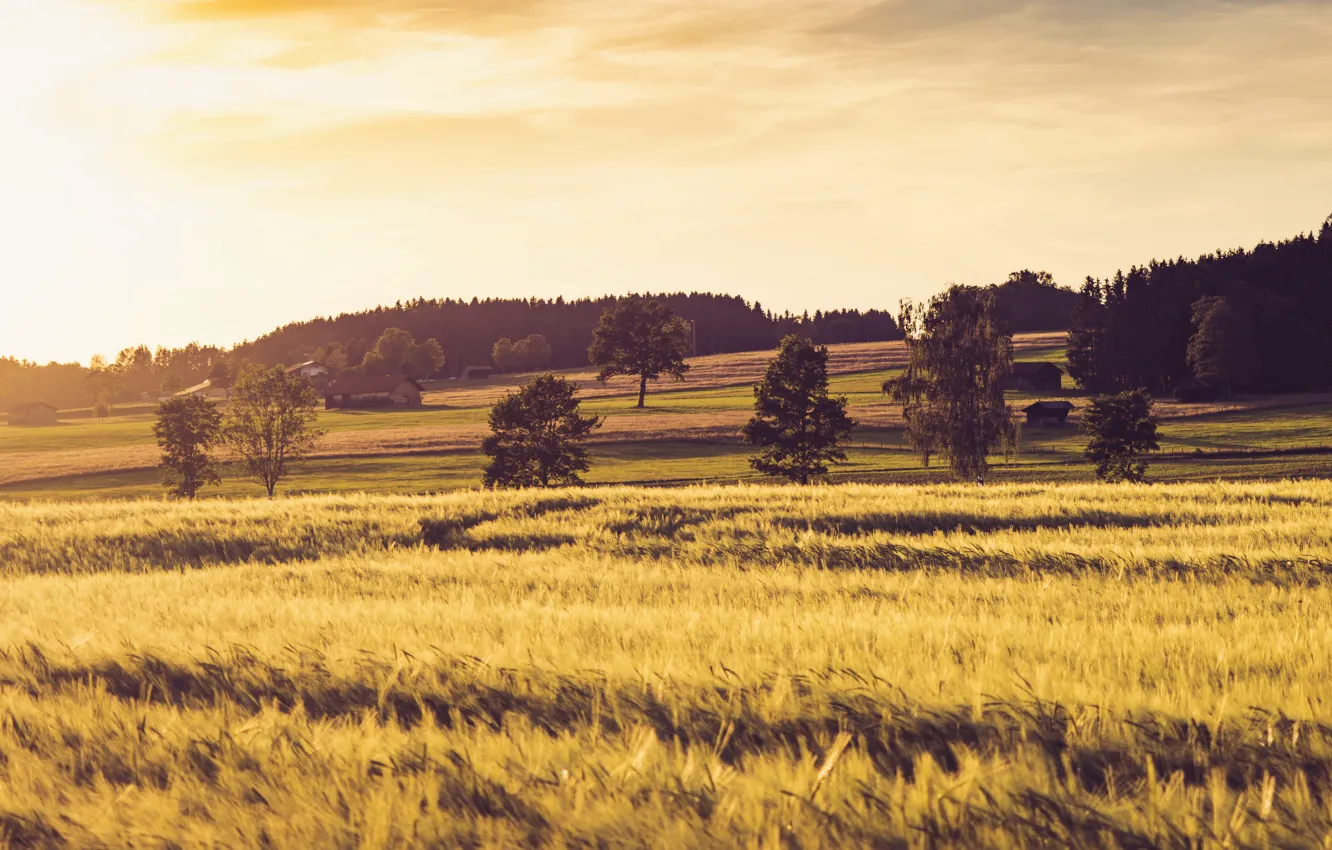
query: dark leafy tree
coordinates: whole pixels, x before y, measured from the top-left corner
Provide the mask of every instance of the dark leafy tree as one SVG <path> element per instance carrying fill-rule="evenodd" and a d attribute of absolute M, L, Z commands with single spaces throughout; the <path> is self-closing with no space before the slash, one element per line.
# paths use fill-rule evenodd
<path fill-rule="evenodd" d="M 1010 451 L 1017 446 L 1021 434 L 1012 412 L 1003 399 L 1002 381 L 1012 370 L 1011 337 L 1000 329 L 993 313 L 993 292 L 974 287 L 954 286 L 922 307 L 905 301 L 899 322 L 907 334 L 908 362 L 903 376 L 884 383 L 884 391 L 903 406 L 908 438 L 927 464 L 931 455 L 942 455 L 959 478 L 983 482 L 988 466 L 987 457 L 996 451 Z"/>
<path fill-rule="evenodd" d="M 991 287 L 995 296 L 995 314 L 1002 329 L 1010 333 L 1066 330 L 1071 326 L 1072 312 L 1078 300 L 1077 294 L 1072 290 L 1059 286 L 1048 272 L 1023 270 L 1011 274 L 1004 283 Z"/>
<path fill-rule="evenodd" d="M 221 441 L 222 415 L 214 404 L 199 396 L 187 395 L 170 398 L 159 405 L 154 433 L 162 450 L 161 479 L 172 495 L 193 500 L 198 491 L 206 485 L 217 485 L 221 482 L 211 450 Z"/>
<path fill-rule="evenodd" d="M 513 488 L 581 484 L 580 474 L 591 468 L 585 441 L 603 423 L 599 417 L 580 415 L 577 385 L 564 378 L 546 373 L 519 390 L 507 394 L 494 405 L 489 416 L 490 433 L 483 442 L 483 452 L 491 459 L 484 473 L 484 484 L 489 487 Z"/>
<path fill-rule="evenodd" d="M 163 379 L 161 385 L 161 391 L 165 394 L 174 394 L 181 391 L 185 388 L 184 381 L 178 373 L 170 372 Z"/>
<path fill-rule="evenodd" d="M 1148 463 L 1144 455 L 1159 448 L 1157 437 L 1158 421 L 1153 415 L 1153 400 L 1145 390 L 1140 389 L 1093 398 L 1082 420 L 1081 427 L 1091 438 L 1084 457 L 1096 466 L 1097 477 L 1102 481 L 1115 482 L 1141 482 L 1145 479 Z"/>
<path fill-rule="evenodd" d="M 540 334 L 532 334 L 514 344 L 515 352 L 522 362 L 523 368 L 531 370 L 544 369 L 548 366 L 551 356 L 551 347 L 545 336 Z"/>
<path fill-rule="evenodd" d="M 123 385 L 120 371 L 115 365 L 107 363 L 104 357 L 98 355 L 93 357 L 83 382 L 91 398 L 95 414 L 100 418 L 105 418 L 111 413 L 111 406 Z"/>
<path fill-rule="evenodd" d="M 658 300 L 641 298 L 626 298 L 618 301 L 606 309 L 594 331 L 589 357 L 591 363 L 601 367 L 597 380 L 604 382 L 618 374 L 639 377 L 638 409 L 644 407 L 648 381 L 658 379 L 664 374 L 681 381 L 690 367 L 684 361 L 691 352 L 689 325 Z"/>
<path fill-rule="evenodd" d="M 1106 374 L 1103 361 L 1105 356 L 1106 309 L 1101 284 L 1098 280 L 1088 277 L 1078 295 L 1078 299 L 1072 311 L 1072 322 L 1067 341 L 1067 359 L 1070 376 L 1083 388 L 1095 392 L 1102 392 L 1108 389 L 1112 378 Z"/>
<path fill-rule="evenodd" d="M 782 342 L 762 381 L 755 388 L 755 415 L 743 429 L 746 442 L 764 450 L 749 461 L 753 468 L 766 475 L 785 477 L 801 484 L 808 484 L 811 478 L 828 473 L 828 464 L 845 461 L 846 457 L 841 445 L 849 436 L 856 424 L 846 413 L 846 398 L 828 395 L 828 350 L 796 335 L 789 335 Z"/>
<path fill-rule="evenodd" d="M 228 389 L 233 385 L 234 381 L 235 375 L 230 363 L 224 360 L 217 360 L 209 369 L 206 377 L 209 383 L 214 387 L 224 389 Z"/>
<path fill-rule="evenodd" d="M 517 366 L 517 357 L 512 339 L 505 337 L 498 340 L 492 348 L 491 357 L 497 368 L 506 373 Z"/>
<path fill-rule="evenodd" d="M 1258 355 L 1254 343 L 1250 320 L 1227 297 L 1211 296 L 1197 300 L 1192 307 L 1192 318 L 1195 329 L 1187 350 L 1187 360 L 1195 378 L 1204 386 L 1223 389 L 1227 396 L 1232 389 L 1248 389 L 1258 373 Z"/>
<path fill-rule="evenodd" d="M 242 371 L 235 384 L 224 426 L 225 441 L 241 460 L 249 478 L 264 486 L 269 497 L 274 497 L 277 485 L 289 472 L 291 463 L 312 454 L 324 433 L 315 427 L 319 395 L 306 379 L 286 375 L 282 368 L 267 369 L 251 365 Z"/>
<path fill-rule="evenodd" d="M 410 377 L 419 380 L 431 377 L 445 365 L 446 359 L 441 346 L 437 340 L 430 339 L 423 343 L 413 345 L 407 356 L 403 371 Z"/>

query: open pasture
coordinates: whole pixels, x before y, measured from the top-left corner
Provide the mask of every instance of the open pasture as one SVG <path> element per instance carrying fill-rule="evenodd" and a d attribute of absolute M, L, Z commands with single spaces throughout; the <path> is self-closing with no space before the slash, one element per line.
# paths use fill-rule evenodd
<path fill-rule="evenodd" d="M 324 496 L 267 501 L 0 504 L 0 840 L 18 846 L 818 846 L 1306 847 L 1332 840 L 1332 484 L 1309 482 L 1142 487 L 1072 486 L 617 489 L 421 497 Z"/>

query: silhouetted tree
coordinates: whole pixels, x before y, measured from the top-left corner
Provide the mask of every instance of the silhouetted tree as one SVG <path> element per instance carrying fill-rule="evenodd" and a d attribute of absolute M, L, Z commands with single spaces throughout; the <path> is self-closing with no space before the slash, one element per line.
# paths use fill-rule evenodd
<path fill-rule="evenodd" d="M 215 405 L 200 396 L 188 395 L 174 397 L 159 404 L 153 431 L 162 450 L 161 479 L 172 495 L 193 500 L 198 492 L 204 485 L 218 485 L 221 480 L 210 450 L 221 440 L 222 416 Z"/>
<path fill-rule="evenodd" d="M 616 302 L 604 312 L 594 331 L 589 354 L 590 363 L 602 367 L 597 379 L 602 382 L 618 375 L 637 376 L 640 381 L 637 408 L 644 408 L 648 380 L 658 380 L 664 373 L 682 381 L 689 367 L 684 361 L 691 351 L 689 325 L 664 305 L 654 299 L 626 298 Z"/>
<path fill-rule="evenodd" d="M 110 414 L 111 405 L 122 386 L 121 376 L 116 367 L 107 363 L 104 357 L 97 355 L 92 358 L 89 369 L 85 376 L 84 383 L 92 399 L 95 415 L 103 419 Z"/>
<path fill-rule="evenodd" d="M 230 364 L 224 360 L 219 360 L 212 364 L 207 374 L 207 380 L 211 386 L 222 389 L 228 389 L 233 385 L 235 376 Z"/>
<path fill-rule="evenodd" d="M 497 368 L 506 373 L 515 367 L 517 360 L 514 342 L 506 337 L 498 340 L 492 348 L 491 357 Z"/>
<path fill-rule="evenodd" d="M 530 370 L 545 369 L 549 363 L 551 355 L 551 347 L 545 336 L 540 334 L 532 334 L 515 344 L 515 349 L 522 361 L 525 368 Z"/>
<path fill-rule="evenodd" d="M 1196 330 L 1188 345 L 1187 360 L 1195 378 L 1204 386 L 1222 389 L 1227 396 L 1232 389 L 1247 389 L 1258 372 L 1257 354 L 1249 320 L 1227 297 L 1211 296 L 1197 300 L 1192 306 L 1192 321 Z"/>
<path fill-rule="evenodd" d="M 1091 438 L 1084 457 L 1096 466 L 1096 475 L 1101 481 L 1116 482 L 1140 482 L 1145 479 L 1147 464 L 1144 455 L 1159 448 L 1157 437 L 1158 421 L 1152 414 L 1153 400 L 1145 390 L 1139 389 L 1114 395 L 1100 396 L 1093 399 L 1082 420 L 1081 427 Z"/>
<path fill-rule="evenodd" d="M 278 483 L 288 473 L 290 463 L 313 453 L 324 432 L 315 428 L 319 395 L 306 379 L 286 375 L 283 369 L 251 366 L 242 371 L 235 384 L 224 426 L 224 439 L 244 464 L 248 477 L 265 487 L 268 497 L 273 498 Z"/>
<path fill-rule="evenodd" d="M 1048 272 L 1023 270 L 1011 274 L 1004 283 L 991 287 L 995 297 L 995 315 L 1001 329 L 1008 333 L 1065 330 L 1071 326 L 1072 312 L 1078 300 L 1077 294 L 1072 290 L 1059 286 Z"/>
<path fill-rule="evenodd" d="M 415 340 L 412 334 L 400 328 L 393 327 L 385 330 L 380 336 L 371 350 L 366 353 L 361 366 L 363 373 L 368 376 L 403 375 L 410 354 L 415 345 Z"/>
<path fill-rule="evenodd" d="M 437 340 L 430 339 L 423 343 L 414 345 L 409 351 L 404 370 L 410 377 L 420 380 L 430 377 L 445 365 L 446 358 L 440 345 Z"/>
<path fill-rule="evenodd" d="M 1010 450 L 1018 445 L 1019 430 L 1011 410 L 1004 402 L 1002 381 L 1012 370 L 1012 339 L 1000 330 L 993 314 L 993 292 L 974 287 L 954 286 L 923 307 L 904 301 L 899 323 L 907 333 L 908 362 L 903 376 L 884 383 L 884 390 L 903 406 L 908 438 L 927 463 L 931 453 L 942 455 L 959 478 L 983 482 L 988 466 L 987 457 L 996 450 Z"/>
<path fill-rule="evenodd" d="M 1067 341 L 1067 359 L 1070 376 L 1083 388 L 1095 392 L 1102 392 L 1109 388 L 1110 376 L 1106 375 L 1103 364 L 1106 311 L 1100 282 L 1088 276 L 1078 295 L 1078 299 L 1072 311 L 1072 322 Z"/>
<path fill-rule="evenodd" d="M 508 393 L 495 404 L 489 415 L 490 434 L 483 442 L 482 451 L 491 459 L 484 473 L 484 484 L 489 487 L 524 487 L 580 484 L 579 473 L 589 470 L 590 464 L 585 443 L 591 432 L 602 425 L 600 417 L 580 415 L 576 384 L 547 372 L 516 392 Z"/>
<path fill-rule="evenodd" d="M 813 476 L 827 474 L 829 463 L 846 461 L 841 445 L 849 436 L 856 423 L 847 415 L 845 397 L 831 397 L 828 392 L 828 348 L 815 346 L 810 340 L 790 334 L 782 341 L 776 358 L 770 363 L 762 380 L 754 389 L 756 414 L 742 429 L 746 442 L 764 449 L 759 455 L 750 459 L 750 466 L 766 475 L 781 476 L 806 485 Z"/>

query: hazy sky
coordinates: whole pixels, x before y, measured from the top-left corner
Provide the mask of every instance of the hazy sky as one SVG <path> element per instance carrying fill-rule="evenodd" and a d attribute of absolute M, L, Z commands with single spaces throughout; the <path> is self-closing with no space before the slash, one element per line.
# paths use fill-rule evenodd
<path fill-rule="evenodd" d="M 1192 254 L 1315 230 L 1332 208 L 1332 2 L 1282 0 L 1033 0 L 706 0 L 0 0 L 0 354 L 78 360 L 133 344 L 233 343 L 284 322 L 414 297 L 543 296 L 693 289 L 739 293 L 773 308 L 894 307 L 901 297 L 928 295 L 949 282 L 989 283 L 1020 267 L 1046 268 L 1067 285 L 1157 256 Z"/>

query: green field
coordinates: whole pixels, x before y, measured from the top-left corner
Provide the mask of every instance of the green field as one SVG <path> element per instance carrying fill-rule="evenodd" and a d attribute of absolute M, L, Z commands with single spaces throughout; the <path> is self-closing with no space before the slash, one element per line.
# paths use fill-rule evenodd
<path fill-rule="evenodd" d="M 321 496 L 291 499 L 0 504 L 0 846 L 31 847 L 1031 847 L 1317 847 L 1332 841 L 1332 490 L 1330 482 L 1153 486 L 731 487 L 452 494 L 429 497 Z"/>
<path fill-rule="evenodd" d="M 592 485 L 755 481 L 738 431 L 752 409 L 752 381 L 764 363 L 762 353 L 703 359 L 696 381 L 659 386 L 650 396 L 647 411 L 634 411 L 631 387 L 615 383 L 602 389 L 585 373 L 574 373 L 588 394 L 584 409 L 607 419 L 593 446 Z M 478 384 L 447 383 L 428 394 L 426 408 L 407 411 L 339 411 L 320 414 L 320 426 L 328 431 L 319 456 L 302 463 L 282 486 L 283 493 L 433 493 L 479 486 L 483 459 L 479 452 L 489 405 L 501 392 L 525 379 L 514 375 Z M 1241 399 L 1230 405 L 1162 405 L 1161 453 L 1151 472 L 1155 481 L 1324 477 L 1332 473 L 1332 399 L 1321 395 Z M 150 408 L 137 405 L 101 422 L 82 411 L 65 414 L 61 425 L 48 428 L 0 427 L 0 499 L 93 498 L 138 498 L 160 495 Z M 893 483 L 930 483 L 950 480 L 945 470 L 923 470 L 906 445 L 898 411 L 880 392 L 882 382 L 896 373 L 892 368 L 874 368 L 833 375 L 832 391 L 847 396 L 852 414 L 861 421 L 849 451 L 849 463 L 837 469 L 832 479 Z M 1026 430 L 1020 454 L 1013 458 L 994 457 L 996 481 L 1090 481 L 1090 471 L 1081 461 L 1084 440 L 1075 428 Z M 848 366 L 893 362 L 894 350 L 886 344 L 834 347 L 834 359 Z M 1063 363 L 1064 350 L 1047 345 L 1048 335 L 1019 340 L 1020 358 Z M 227 469 L 223 488 L 205 493 L 231 498 L 253 495 L 256 487 Z M 1012 393 L 1009 401 L 1018 409 L 1039 397 Z M 1061 397 L 1086 405 L 1067 380 Z"/>

